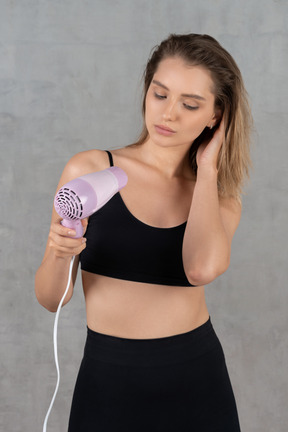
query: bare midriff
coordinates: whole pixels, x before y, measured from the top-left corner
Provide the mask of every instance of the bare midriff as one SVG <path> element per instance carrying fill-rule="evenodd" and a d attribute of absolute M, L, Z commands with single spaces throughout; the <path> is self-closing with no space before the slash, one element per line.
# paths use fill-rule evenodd
<path fill-rule="evenodd" d="M 175 335 L 191 331 L 208 321 L 209 315 L 205 299 L 204 286 L 198 287 L 179 287 L 135 282 L 112 278 L 82 271 L 82 279 L 86 303 L 87 317 L 87 324 L 90 329 L 97 332 L 118 337 L 137 339 L 143 339 L 158 338 Z"/>

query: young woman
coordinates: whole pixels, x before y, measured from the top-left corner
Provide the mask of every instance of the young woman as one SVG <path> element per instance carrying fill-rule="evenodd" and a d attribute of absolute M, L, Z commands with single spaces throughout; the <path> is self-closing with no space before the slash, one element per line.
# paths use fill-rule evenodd
<path fill-rule="evenodd" d="M 217 41 L 208 35 L 170 35 L 154 50 L 145 70 L 143 107 L 144 127 L 137 143 L 110 152 L 94 150 L 77 153 L 66 165 L 57 189 L 72 179 L 91 172 L 102 170 L 113 164 L 122 168 L 128 174 L 128 184 L 101 209 L 82 223 L 86 230 L 85 237 L 74 240 L 72 231 L 62 226 L 54 208 L 48 242 L 43 261 L 36 274 L 35 287 L 38 302 L 51 311 L 55 311 L 64 291 L 71 257 L 75 255 L 73 278 L 65 303 L 71 299 L 80 258 L 87 313 L 88 332 L 84 355 L 74 392 L 68 432 L 153 431 L 240 432 L 237 410 L 221 344 L 213 328 L 205 300 L 204 286 L 226 271 L 229 265 L 232 238 L 240 221 L 242 185 L 250 166 L 249 151 L 251 117 L 241 73 L 232 57 Z"/>

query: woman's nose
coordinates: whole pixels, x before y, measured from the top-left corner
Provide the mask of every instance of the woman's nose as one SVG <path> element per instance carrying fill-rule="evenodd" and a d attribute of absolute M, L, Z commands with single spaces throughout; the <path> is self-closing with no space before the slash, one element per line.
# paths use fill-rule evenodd
<path fill-rule="evenodd" d="M 174 121 L 177 115 L 177 105 L 175 101 L 171 101 L 171 102 L 167 104 L 163 112 L 163 119 L 167 121 Z"/>

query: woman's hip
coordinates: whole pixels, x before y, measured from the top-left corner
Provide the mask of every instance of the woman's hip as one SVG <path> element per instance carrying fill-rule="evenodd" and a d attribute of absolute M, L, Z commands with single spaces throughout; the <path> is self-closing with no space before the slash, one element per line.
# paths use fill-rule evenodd
<path fill-rule="evenodd" d="M 235 401 L 226 365 L 222 347 L 209 318 L 206 323 L 188 333 L 155 339 L 126 339 L 98 333 L 88 329 L 84 354 L 75 389 L 71 413 L 69 432 L 73 432 L 72 424 L 81 420 L 92 423 L 94 417 L 95 425 L 99 425 L 99 429 L 90 429 L 107 431 L 118 430 L 128 431 L 137 430 L 169 431 L 175 430 L 180 431 L 193 426 L 195 431 L 215 431 L 228 432 L 240 432 Z M 85 431 L 89 431 L 87 422 Z M 119 425 L 123 425 L 123 429 L 119 429 Z M 86 416 L 81 416 L 84 411 Z"/>

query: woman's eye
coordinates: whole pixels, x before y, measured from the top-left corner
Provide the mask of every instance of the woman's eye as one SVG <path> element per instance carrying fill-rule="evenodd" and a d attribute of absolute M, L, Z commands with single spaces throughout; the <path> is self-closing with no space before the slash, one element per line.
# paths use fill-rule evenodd
<path fill-rule="evenodd" d="M 198 106 L 196 107 L 185 104 L 183 104 L 186 109 L 191 110 L 197 110 L 199 107 Z"/>
<path fill-rule="evenodd" d="M 159 99 L 164 99 L 167 97 L 165 95 L 161 95 L 155 92 L 154 91 L 154 96 Z"/>

